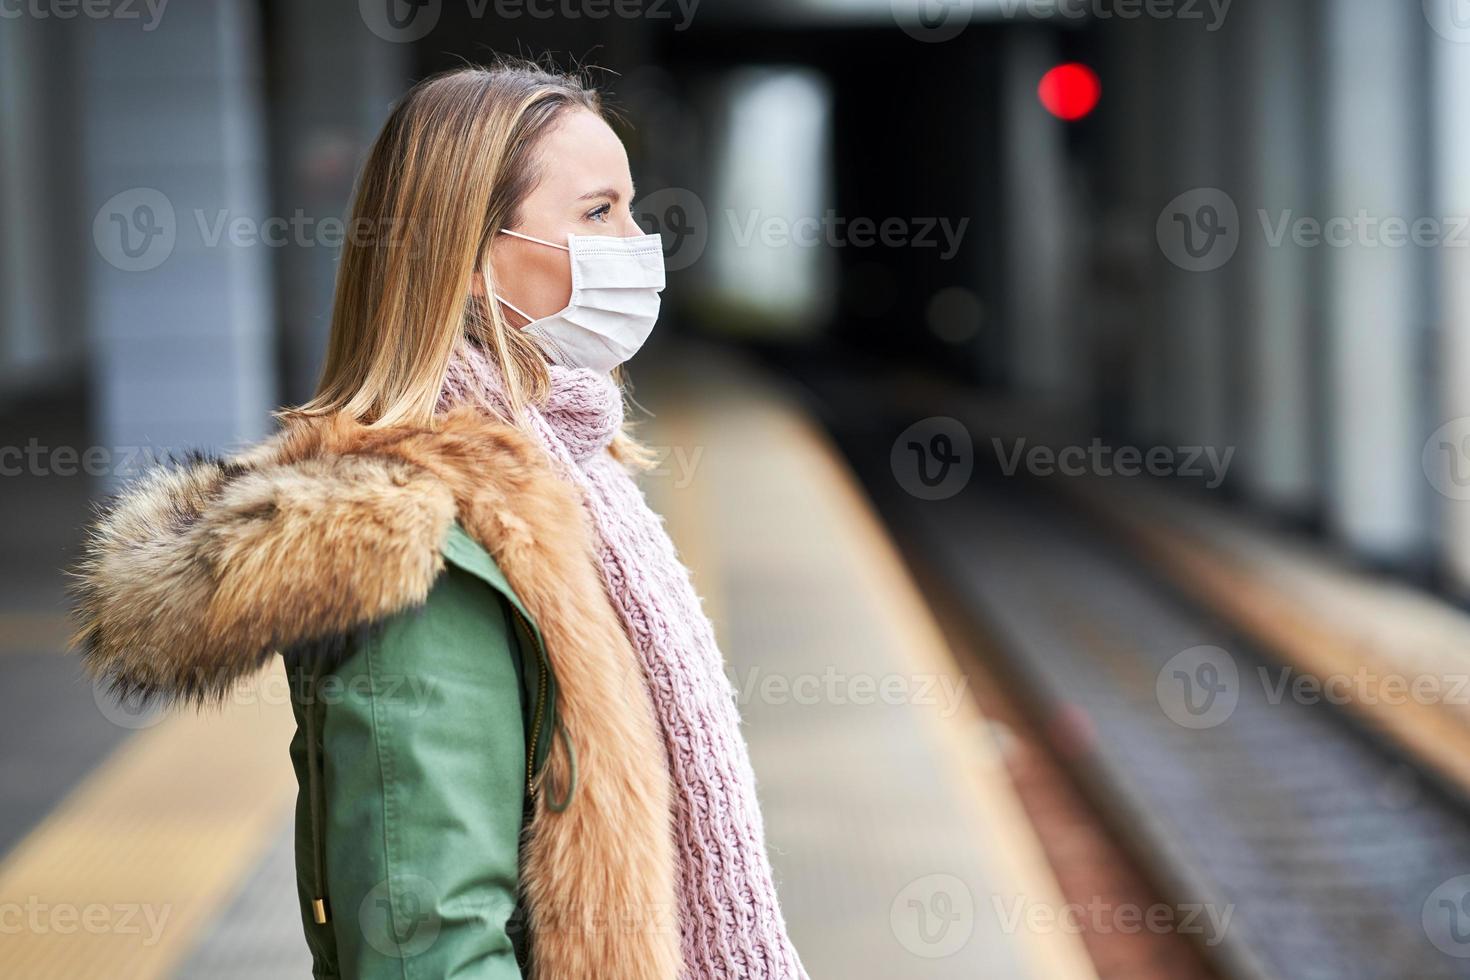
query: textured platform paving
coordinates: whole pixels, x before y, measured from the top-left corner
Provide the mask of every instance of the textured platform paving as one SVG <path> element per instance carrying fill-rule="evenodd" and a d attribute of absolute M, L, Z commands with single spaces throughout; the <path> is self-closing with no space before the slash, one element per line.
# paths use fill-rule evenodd
<path fill-rule="evenodd" d="M 851 475 L 815 424 L 777 391 L 727 359 L 713 358 L 683 376 L 682 385 L 655 375 L 635 393 L 657 416 L 640 433 L 664 454 L 664 463 L 648 482 L 650 495 L 691 567 L 714 620 L 740 699 L 783 904 L 795 942 L 813 978 L 1019 978 L 1096 976 L 1077 936 L 1046 923 L 1063 909 L 1054 878 L 1020 806 L 991 732 L 958 679 L 963 676 L 919 593 Z"/>
<path fill-rule="evenodd" d="M 285 755 L 291 725 L 289 704 L 268 699 L 235 701 L 216 714 L 168 714 L 125 740 L 0 861 L 0 902 L 9 914 L 0 961 L 0 975 L 33 980 L 100 978 L 128 980 L 166 976 L 187 955 L 281 832 L 281 818 L 294 798 L 294 784 Z M 9 928 L 18 917 L 24 926 L 13 932 Z"/>

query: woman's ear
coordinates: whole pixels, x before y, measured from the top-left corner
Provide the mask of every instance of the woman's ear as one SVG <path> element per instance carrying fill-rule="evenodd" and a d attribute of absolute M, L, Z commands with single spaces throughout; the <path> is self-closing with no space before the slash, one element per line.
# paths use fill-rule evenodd
<path fill-rule="evenodd" d="M 488 296 L 491 290 L 487 287 L 487 282 L 493 282 L 492 262 L 494 257 L 488 252 L 480 258 L 475 269 L 472 273 L 470 284 L 470 294 L 477 298 L 484 298 Z"/>
<path fill-rule="evenodd" d="M 490 244 L 489 249 L 480 259 L 477 267 L 471 278 L 470 291 L 472 296 L 483 298 L 489 295 L 490 291 L 487 287 L 487 281 L 494 282 L 495 277 L 493 272 L 494 264 L 497 259 L 497 254 L 502 248 L 502 236 L 494 235 Z"/>

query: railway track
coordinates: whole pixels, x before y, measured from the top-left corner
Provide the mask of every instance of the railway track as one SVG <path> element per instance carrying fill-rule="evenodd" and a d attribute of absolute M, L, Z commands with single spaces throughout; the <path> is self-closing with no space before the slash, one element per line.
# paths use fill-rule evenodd
<path fill-rule="evenodd" d="M 889 465 L 892 438 L 904 427 L 873 424 L 869 399 L 867 429 L 842 432 L 839 419 L 862 416 L 827 409 L 823 412 L 891 526 L 993 638 L 1045 727 L 1062 735 L 1073 772 L 1155 881 L 1174 916 L 1171 927 L 1191 935 L 1223 976 L 1252 980 L 1433 980 L 1470 977 L 1470 820 L 1464 800 L 1422 774 L 1411 761 L 1361 728 L 1341 707 L 1292 695 L 1294 674 L 1153 572 L 1041 484 L 978 468 L 963 491 L 945 500 L 921 500 L 901 489 Z"/>

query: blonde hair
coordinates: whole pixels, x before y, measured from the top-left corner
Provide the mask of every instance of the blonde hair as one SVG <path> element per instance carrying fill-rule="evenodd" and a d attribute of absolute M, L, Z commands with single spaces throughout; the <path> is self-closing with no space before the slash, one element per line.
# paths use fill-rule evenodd
<path fill-rule="evenodd" d="M 431 425 L 449 360 L 459 343 L 477 342 L 501 369 L 512 414 L 507 422 L 520 425 L 525 404 L 541 404 L 549 392 L 549 375 L 541 347 L 507 323 L 496 303 L 486 298 L 496 289 L 488 252 L 495 232 L 519 223 L 518 209 L 540 178 L 539 143 L 567 111 L 582 109 L 606 118 L 599 93 L 576 76 L 551 72 L 529 61 L 502 61 L 491 67 L 457 69 L 419 82 L 397 103 L 374 143 L 359 176 L 339 262 L 328 347 L 316 394 L 306 404 L 277 413 L 283 418 L 345 413 L 371 426 Z M 613 453 L 626 462 L 650 466 L 651 453 L 633 441 L 626 427 L 613 442 Z M 468 286 L 477 270 L 485 277 L 485 296 L 470 294 Z"/>

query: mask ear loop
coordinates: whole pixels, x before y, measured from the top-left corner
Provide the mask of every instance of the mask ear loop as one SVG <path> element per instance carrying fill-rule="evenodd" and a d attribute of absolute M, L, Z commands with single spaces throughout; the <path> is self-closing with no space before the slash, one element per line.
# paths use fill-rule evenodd
<path fill-rule="evenodd" d="M 535 321 L 535 319 L 497 293 L 492 293 L 492 296 L 498 301 L 526 320 L 526 324 L 522 325 L 521 329 Z"/>
<path fill-rule="evenodd" d="M 569 252 L 571 247 L 503 228 L 497 232 Z M 537 320 L 532 317 L 497 293 L 492 293 L 495 299 L 522 317 L 526 322 L 521 329 Z"/>
<path fill-rule="evenodd" d="M 498 232 L 536 243 L 563 250 L 570 251 L 570 246 L 560 244 L 531 236 L 508 229 L 500 229 Z"/>

